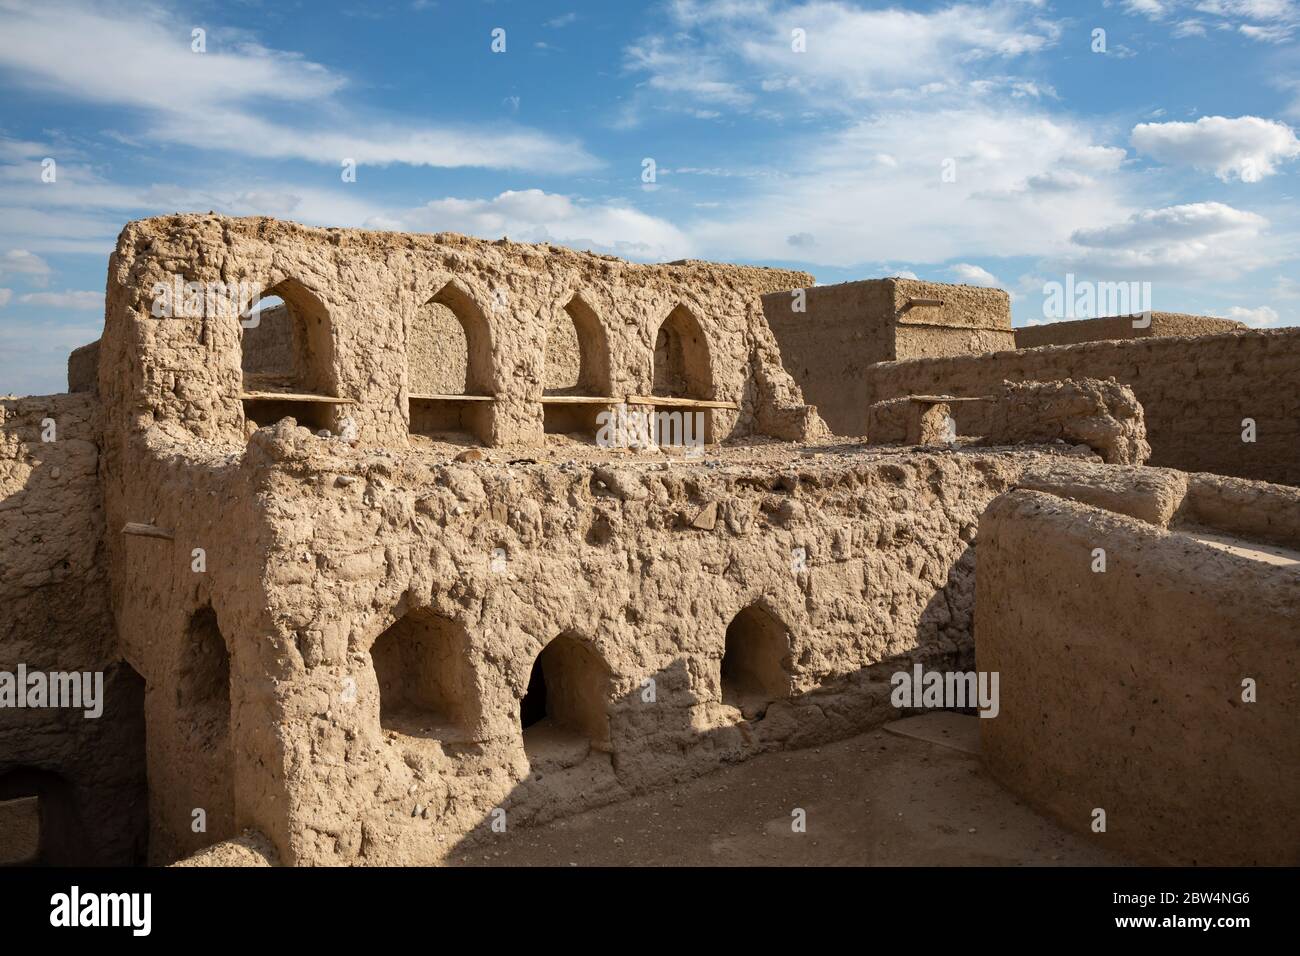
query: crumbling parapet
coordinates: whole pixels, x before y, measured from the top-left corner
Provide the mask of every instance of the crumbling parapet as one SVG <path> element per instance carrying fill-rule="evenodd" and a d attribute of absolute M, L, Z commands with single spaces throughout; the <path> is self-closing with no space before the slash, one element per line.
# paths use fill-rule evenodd
<path fill-rule="evenodd" d="M 994 401 L 990 402 L 989 428 L 984 441 L 993 445 L 1058 441 L 1088 444 L 1109 464 L 1142 464 L 1150 457 L 1151 449 L 1145 438 L 1143 410 L 1130 388 L 1114 381 L 1080 378 L 1050 382 L 1006 382 Z"/>
<path fill-rule="evenodd" d="M 933 395 L 912 395 L 873 404 L 868 411 L 868 439 L 876 444 L 953 445 L 959 438 L 995 446 L 1060 442 L 1088 445 L 1110 464 L 1141 464 L 1149 457 L 1150 447 L 1146 444 L 1142 409 L 1130 389 L 1113 381 L 1081 379 L 1052 382 L 1004 382 L 999 393 L 984 397 Z"/>

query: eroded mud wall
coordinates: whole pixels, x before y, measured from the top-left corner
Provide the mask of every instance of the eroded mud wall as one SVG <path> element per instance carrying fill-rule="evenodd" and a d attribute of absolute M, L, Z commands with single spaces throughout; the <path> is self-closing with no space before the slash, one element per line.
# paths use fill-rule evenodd
<path fill-rule="evenodd" d="M 874 401 L 914 394 L 989 395 L 999 390 L 1002 381 L 1048 381 L 1073 377 L 1114 378 L 1132 388 L 1144 410 L 1147 438 L 1152 448 L 1151 465 L 1300 485 L 1300 330 L 1238 332 L 1193 338 L 1155 338 L 1047 347 L 982 355 L 883 363 L 869 368 L 867 376 Z M 981 435 L 986 424 L 965 418 L 981 411 L 974 403 L 953 407 L 961 434 Z M 1254 442 L 1243 441 L 1244 419 L 1255 422 Z"/>
<path fill-rule="evenodd" d="M 143 699 L 143 680 L 118 655 L 110 612 L 103 550 L 104 516 L 100 483 L 96 402 L 90 394 L 66 394 L 0 400 L 0 672 L 16 676 L 20 664 L 28 672 L 102 675 L 101 716 L 87 717 L 87 707 L 16 707 L 16 697 L 0 708 L 0 802 L 30 795 L 38 795 L 41 836 L 37 859 L 45 863 L 129 864 L 143 861 L 146 835 Z"/>

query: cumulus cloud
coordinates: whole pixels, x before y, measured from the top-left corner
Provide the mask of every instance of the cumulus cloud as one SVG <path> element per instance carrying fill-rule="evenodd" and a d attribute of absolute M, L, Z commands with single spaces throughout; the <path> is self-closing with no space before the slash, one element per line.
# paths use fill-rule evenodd
<path fill-rule="evenodd" d="M 1270 223 L 1263 216 L 1216 202 L 1204 202 L 1144 210 L 1107 226 L 1075 230 L 1070 239 L 1076 248 L 1065 257 L 1068 266 L 1078 271 L 1111 272 L 1142 278 L 1234 276 L 1264 264 L 1270 256 L 1258 242 Z"/>
<path fill-rule="evenodd" d="M 1256 328 L 1266 328 L 1276 326 L 1280 323 L 1280 316 L 1276 310 L 1268 306 L 1262 306 L 1252 309 L 1236 306 L 1228 308 L 1226 317 L 1239 321 Z"/>
<path fill-rule="evenodd" d="M 44 285 L 52 272 L 50 266 L 39 256 L 25 249 L 12 249 L 0 255 L 0 277 L 21 276 L 26 277 L 28 281 L 38 285 Z"/>
<path fill-rule="evenodd" d="M 687 237 L 670 223 L 627 206 L 584 203 L 571 197 L 535 189 L 507 191 L 489 199 L 443 198 L 412 209 L 393 211 L 392 228 L 426 231 L 456 231 L 486 238 L 506 236 L 519 241 L 548 242 L 579 248 L 587 248 L 645 260 L 687 257 L 692 252 Z"/>
<path fill-rule="evenodd" d="M 791 147 L 791 156 L 770 158 L 785 174 L 777 179 L 745 181 L 742 195 L 682 225 L 707 255 L 763 261 L 788 259 L 792 232 L 815 236 L 816 246 L 805 247 L 808 261 L 827 266 L 851 267 L 873 262 L 937 263 L 979 257 L 1038 256 L 1067 245 L 1071 233 L 1099 219 L 1119 219 L 1132 209 L 1113 173 L 1125 151 L 1092 142 L 1093 129 L 1066 118 L 981 107 L 959 110 L 886 112 Z M 1029 190 L 1026 180 L 1042 183 L 1067 171 L 1075 172 L 1071 188 Z M 888 165 L 863 160 L 883 153 L 892 157 Z"/>
<path fill-rule="evenodd" d="M 1164 163 L 1189 166 L 1214 173 L 1222 181 L 1237 179 L 1252 183 L 1275 173 L 1278 165 L 1300 155 L 1300 142 L 1291 128 L 1282 123 L 1253 116 L 1231 118 L 1214 116 L 1199 118 L 1195 123 L 1177 122 L 1139 124 L 1132 131 L 1132 144 L 1138 152 Z"/>
<path fill-rule="evenodd" d="M 966 263 L 960 263 L 953 266 L 950 271 L 956 276 L 959 282 L 971 285 L 992 288 L 1001 288 L 1001 283 L 994 275 L 978 265 Z"/>
<path fill-rule="evenodd" d="M 817 101 L 846 103 L 872 98 L 1007 93 L 1014 97 L 1034 98 L 1056 94 L 1033 80 L 997 76 L 998 65 L 1053 47 L 1061 38 L 1061 25 L 1045 18 L 1032 5 L 1004 0 L 983 4 L 956 3 L 925 11 L 862 8 L 828 0 L 790 4 L 767 0 L 719 3 L 679 0 L 669 7 L 672 30 L 645 37 L 625 50 L 628 70 L 645 74 L 647 88 L 738 108 L 753 106 L 759 93 L 796 95 Z M 802 31 L 803 50 L 796 49 L 795 30 Z"/>

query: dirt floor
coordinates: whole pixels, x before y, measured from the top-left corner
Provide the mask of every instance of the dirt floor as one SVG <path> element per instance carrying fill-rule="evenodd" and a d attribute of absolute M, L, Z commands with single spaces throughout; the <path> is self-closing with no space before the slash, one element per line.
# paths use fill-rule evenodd
<path fill-rule="evenodd" d="M 1121 865 L 1125 862 L 1034 812 L 990 779 L 963 740 L 952 747 L 880 729 L 834 744 L 802 751 L 768 754 L 669 789 L 537 827 L 499 834 L 480 844 L 458 849 L 447 862 L 455 866 L 779 865 L 786 866 L 843 865 L 1016 865 L 1065 866 Z M 967 728 L 953 732 L 974 744 L 976 717 L 937 714 L 917 719 L 922 736 L 942 738 L 964 721 Z M 795 809 L 806 811 L 806 833 L 793 832 Z"/>

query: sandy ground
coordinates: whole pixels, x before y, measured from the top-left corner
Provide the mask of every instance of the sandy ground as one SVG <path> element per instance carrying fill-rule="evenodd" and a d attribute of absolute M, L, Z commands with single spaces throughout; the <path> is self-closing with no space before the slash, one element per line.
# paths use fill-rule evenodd
<path fill-rule="evenodd" d="M 990 779 L 975 754 L 880 729 L 848 740 L 803 751 L 768 754 L 661 792 L 588 812 L 543 826 L 492 836 L 489 842 L 458 849 L 447 863 L 460 866 L 767 865 L 797 866 L 820 865 L 1122 865 L 1124 861 L 1038 815 Z M 806 810 L 806 833 L 793 832 L 794 810 Z"/>

